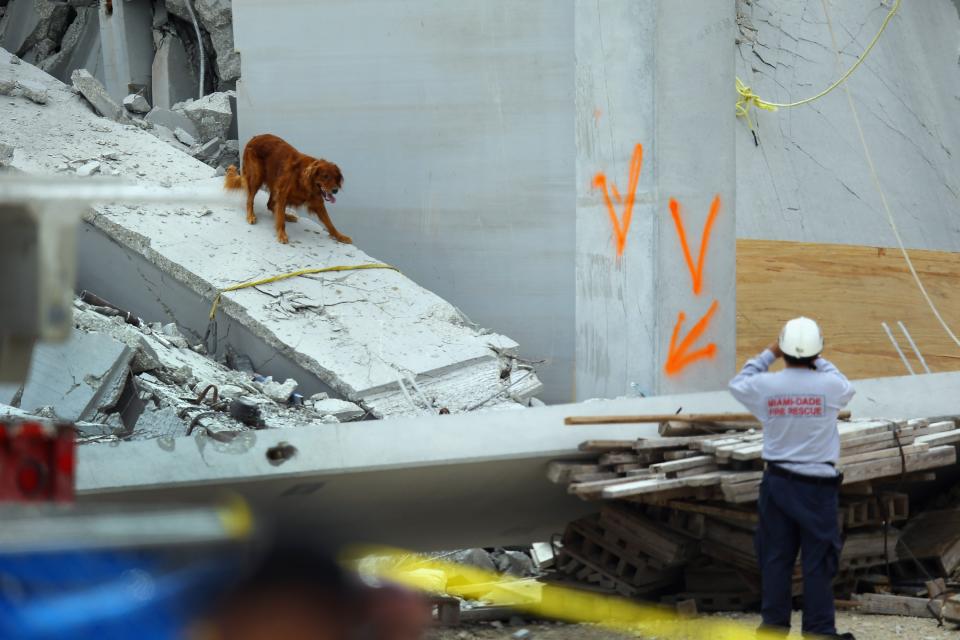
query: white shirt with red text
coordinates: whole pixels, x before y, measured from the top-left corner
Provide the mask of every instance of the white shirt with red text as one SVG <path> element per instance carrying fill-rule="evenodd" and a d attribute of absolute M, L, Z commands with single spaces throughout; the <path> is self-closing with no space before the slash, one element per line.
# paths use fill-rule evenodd
<path fill-rule="evenodd" d="M 770 461 L 786 461 L 778 465 L 790 471 L 806 475 L 827 477 L 836 475 L 835 465 L 839 459 L 840 447 L 837 419 L 839 411 L 845 407 L 855 393 L 853 386 L 833 364 L 820 357 L 815 362 L 816 370 L 789 367 L 775 373 L 767 371 L 776 359 L 771 350 L 767 350 L 748 361 L 739 374 L 730 381 L 729 388 L 733 396 L 763 423 L 763 459 Z"/>

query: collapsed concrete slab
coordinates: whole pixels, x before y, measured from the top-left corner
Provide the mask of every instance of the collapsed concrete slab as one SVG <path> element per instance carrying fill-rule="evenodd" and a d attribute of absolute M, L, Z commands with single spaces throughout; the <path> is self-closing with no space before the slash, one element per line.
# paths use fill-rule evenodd
<path fill-rule="evenodd" d="M 296 379 L 303 396 L 326 391 L 358 404 L 377 417 L 520 407 L 542 387 L 534 372 L 517 358 L 518 345 L 507 337 L 476 328 L 456 308 L 392 269 L 362 270 L 309 275 L 224 294 L 214 323 L 209 322 L 211 304 L 218 291 L 237 283 L 304 269 L 363 265 L 377 262 L 355 246 L 336 243 L 321 226 L 305 218 L 286 226 L 292 243 L 280 246 L 264 209 L 266 194 L 258 194 L 257 207 L 262 221 L 254 227 L 245 223 L 242 203 L 234 207 L 97 206 L 89 213 L 79 238 L 79 284 L 140 315 L 174 322 L 195 341 L 205 338 L 212 352 L 221 354 L 230 346 L 250 356 L 259 372 L 279 380 Z M 96 117 L 68 88 L 29 64 L 16 66 L 18 78 L 44 83 L 50 96 L 43 108 L 21 100 L 7 109 L 13 118 L 0 121 L 0 138 L 19 148 L 12 165 L 27 172 L 47 174 L 94 161 L 107 162 L 115 173 L 157 185 L 205 184 L 215 171 L 135 127 Z M 331 216 L 349 233 L 349 220 L 338 220 L 335 208 Z M 8 62 L 9 54 L 0 50 L 0 65 Z"/>
<path fill-rule="evenodd" d="M 39 65 L 43 70 L 64 82 L 69 82 L 73 72 L 78 69 L 86 69 L 96 78 L 103 80 L 103 67 L 100 40 L 100 25 L 97 7 L 76 7 L 77 14 L 64 35 L 58 52 L 42 61 Z"/>
<path fill-rule="evenodd" d="M 551 460 L 581 458 L 578 445 L 585 440 L 624 440 L 657 435 L 656 424 L 566 426 L 565 416 L 663 414 L 682 410 L 690 413 L 743 412 L 743 407 L 726 391 L 542 407 L 525 411 L 410 418 L 364 423 L 362 427 L 331 424 L 327 428 L 261 431 L 241 448 L 230 449 L 202 437 L 177 439 L 163 448 L 149 442 L 86 445 L 79 450 L 77 486 L 80 501 L 210 500 L 223 488 L 239 491 L 272 522 L 296 524 L 329 534 L 331 543 L 380 543 L 425 550 L 513 545 L 548 539 L 576 517 L 596 510 L 596 505 L 581 500 L 546 479 L 546 464 Z M 906 419 L 919 415 L 956 415 L 960 372 L 855 381 L 857 392 L 850 406 L 854 416 Z M 280 465 L 271 464 L 269 453 L 282 444 L 294 454 Z"/>
<path fill-rule="evenodd" d="M 145 120 L 155 125 L 161 125 L 172 131 L 181 128 L 193 137 L 197 137 L 198 133 L 191 120 L 184 115 L 156 105 L 145 117 Z"/>
<path fill-rule="evenodd" d="M 46 0 L 20 0 L 9 5 L 0 24 L 0 47 L 12 52 L 28 62 L 36 62 L 55 50 L 68 27 L 71 8 L 63 3 Z"/>

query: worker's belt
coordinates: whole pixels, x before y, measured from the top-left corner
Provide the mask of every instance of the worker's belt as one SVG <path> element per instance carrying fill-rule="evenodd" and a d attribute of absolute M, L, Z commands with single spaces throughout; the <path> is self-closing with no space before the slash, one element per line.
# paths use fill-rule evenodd
<path fill-rule="evenodd" d="M 841 473 L 833 477 L 824 477 L 812 476 L 793 472 L 779 466 L 778 462 L 786 462 L 784 461 L 767 461 L 766 472 L 783 477 L 815 485 L 832 486 L 839 487 L 843 481 L 843 474 Z"/>

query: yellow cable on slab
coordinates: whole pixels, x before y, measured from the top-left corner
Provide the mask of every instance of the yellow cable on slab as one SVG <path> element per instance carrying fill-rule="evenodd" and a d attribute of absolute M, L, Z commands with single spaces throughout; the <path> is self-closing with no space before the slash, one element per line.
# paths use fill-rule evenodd
<path fill-rule="evenodd" d="M 916 284 L 933 314 L 941 326 L 959 348 L 960 340 L 946 322 L 926 289 L 917 272 L 906 248 L 890 208 L 880 179 L 862 128 L 858 114 L 849 87 L 845 86 L 845 92 L 852 115 L 860 139 L 871 176 L 876 187 L 889 224 L 897 242 L 900 251 Z M 840 53 L 834 31 L 829 6 L 827 0 L 821 0 L 835 53 L 839 65 Z M 890 14 L 900 5 L 898 0 Z"/>
<path fill-rule="evenodd" d="M 304 269 L 256 280 L 242 283 L 222 289 L 218 292 L 214 299 L 209 316 L 210 321 L 214 320 L 222 295 L 229 292 L 271 283 L 299 276 L 322 273 L 377 269 L 385 269 L 399 271 L 396 267 L 382 263 L 373 263 L 369 264 L 347 265 L 319 268 Z"/>
<path fill-rule="evenodd" d="M 770 111 L 776 111 L 780 108 L 788 108 L 810 103 L 828 94 L 847 80 L 850 76 L 866 58 L 876 44 L 892 18 L 899 8 L 902 0 L 896 0 L 884 20 L 879 30 L 861 55 L 851 67 L 832 84 L 824 90 L 812 97 L 789 103 L 779 103 L 763 100 L 738 78 L 736 78 L 736 89 L 740 97 L 736 103 L 735 110 L 737 117 L 744 117 L 752 132 L 754 129 L 750 116 L 750 109 L 755 106 L 758 108 Z"/>

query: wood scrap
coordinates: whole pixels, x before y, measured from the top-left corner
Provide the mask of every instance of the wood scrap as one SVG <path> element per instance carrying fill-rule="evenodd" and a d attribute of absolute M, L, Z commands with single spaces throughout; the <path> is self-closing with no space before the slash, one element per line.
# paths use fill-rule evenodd
<path fill-rule="evenodd" d="M 757 418 L 752 413 L 732 413 L 672 414 L 611 415 L 605 416 L 572 416 L 565 418 L 565 425 L 633 424 L 658 423 L 673 421 L 677 422 L 700 423 L 757 422 Z M 839 419 L 844 420 L 849 419 L 852 414 L 848 411 L 840 411 Z"/>

